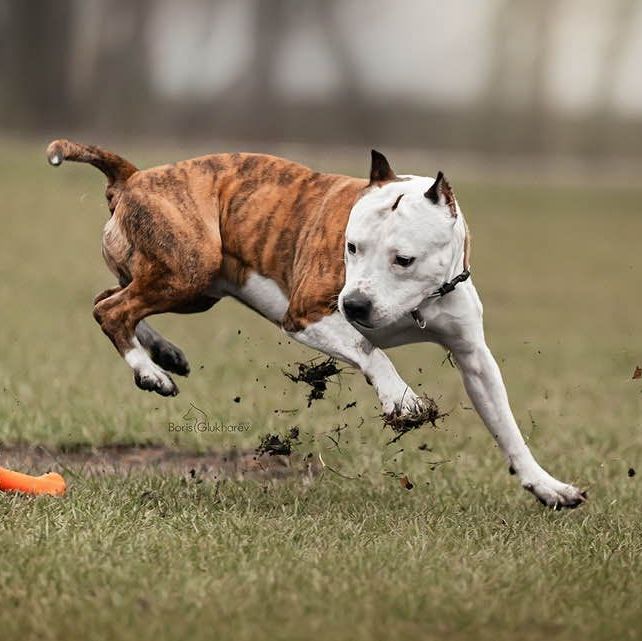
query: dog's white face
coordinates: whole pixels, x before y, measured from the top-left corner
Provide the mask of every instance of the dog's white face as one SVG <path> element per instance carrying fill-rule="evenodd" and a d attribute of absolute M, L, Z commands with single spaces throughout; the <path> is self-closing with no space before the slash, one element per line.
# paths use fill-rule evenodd
<path fill-rule="evenodd" d="M 394 323 L 417 308 L 425 298 L 453 276 L 465 242 L 465 226 L 450 187 L 441 174 L 437 179 L 413 176 L 395 177 L 394 181 L 371 185 L 365 194 L 353 207 L 346 230 L 345 241 L 346 280 L 339 297 L 339 308 L 345 317 L 357 327 L 382 328 Z"/>

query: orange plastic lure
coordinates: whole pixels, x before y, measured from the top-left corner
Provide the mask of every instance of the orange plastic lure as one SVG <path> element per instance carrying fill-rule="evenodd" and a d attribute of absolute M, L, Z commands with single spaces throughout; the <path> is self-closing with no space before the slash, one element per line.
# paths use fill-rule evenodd
<path fill-rule="evenodd" d="M 40 495 L 45 494 L 57 496 L 63 496 L 66 490 L 66 484 L 64 479 L 60 474 L 53 472 L 47 473 L 40 476 L 34 476 L 10 470 L 0 467 L 0 491 L 9 491 L 20 492 L 33 495 Z"/>

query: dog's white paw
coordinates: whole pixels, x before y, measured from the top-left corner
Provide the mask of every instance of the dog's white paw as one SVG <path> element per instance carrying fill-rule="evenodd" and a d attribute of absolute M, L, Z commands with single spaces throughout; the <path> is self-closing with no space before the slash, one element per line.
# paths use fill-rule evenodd
<path fill-rule="evenodd" d="M 421 413 L 424 408 L 422 399 L 415 394 L 408 386 L 399 397 L 387 399 L 382 404 L 382 408 L 385 415 L 410 416 Z"/>
<path fill-rule="evenodd" d="M 539 501 L 543 504 L 554 509 L 571 508 L 577 507 L 587 500 L 587 493 L 572 485 L 564 483 L 547 474 L 534 479 L 522 482 L 524 488 L 534 494 Z"/>
<path fill-rule="evenodd" d="M 133 342 L 133 348 L 124 355 L 125 360 L 134 371 L 134 380 L 136 385 L 141 389 L 148 391 L 153 391 L 163 396 L 176 396 L 179 390 L 172 379 L 163 369 L 153 362 L 149 355 L 142 347 L 138 339 L 134 337 Z"/>
<path fill-rule="evenodd" d="M 143 368 L 135 370 L 134 375 L 134 379 L 136 384 L 140 389 L 148 391 L 153 391 L 163 396 L 176 396 L 179 392 L 178 388 L 170 376 L 159 367 L 155 365 L 151 366 L 149 365 Z"/>

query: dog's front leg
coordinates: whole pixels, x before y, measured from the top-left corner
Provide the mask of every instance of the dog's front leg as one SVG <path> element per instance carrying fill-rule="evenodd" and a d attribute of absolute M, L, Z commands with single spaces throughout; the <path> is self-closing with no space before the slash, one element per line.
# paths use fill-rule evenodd
<path fill-rule="evenodd" d="M 343 318 L 340 313 L 336 312 L 308 325 L 303 330 L 286 332 L 294 339 L 308 346 L 330 355 L 359 369 L 374 387 L 382 406 L 383 412 L 389 414 L 394 412 L 413 413 L 419 409 L 420 400 L 398 373 L 392 363 L 381 349 L 375 347 Z"/>
<path fill-rule="evenodd" d="M 481 327 L 473 340 L 460 338 L 448 344 L 461 371 L 466 389 L 476 409 L 508 460 L 512 470 L 516 473 L 523 487 L 531 492 L 543 503 L 551 507 L 576 507 L 585 500 L 585 494 L 572 485 L 561 482 L 546 472 L 537 462 L 527 446 L 512 414 L 503 380 L 498 366 L 483 337 Z"/>

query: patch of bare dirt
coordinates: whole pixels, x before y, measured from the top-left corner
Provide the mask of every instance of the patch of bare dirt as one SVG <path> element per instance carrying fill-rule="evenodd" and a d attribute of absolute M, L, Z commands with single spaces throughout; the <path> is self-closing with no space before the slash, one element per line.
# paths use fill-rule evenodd
<path fill-rule="evenodd" d="M 50 449 L 40 446 L 17 445 L 13 446 L 0 446 L 0 466 L 27 473 L 40 474 L 50 471 L 56 471 L 63 474 L 68 471 L 87 477 L 115 475 L 124 476 L 137 472 L 146 473 L 152 472 L 173 476 L 197 475 L 202 479 L 217 480 L 223 478 L 239 480 L 250 479 L 258 480 L 279 479 L 316 474 L 321 468 L 311 457 L 302 462 L 280 452 L 268 456 L 249 449 L 245 450 L 235 449 L 200 453 L 184 451 L 161 445 L 133 446 L 129 445 L 111 445 L 99 447 L 80 446 L 63 449 Z"/>

